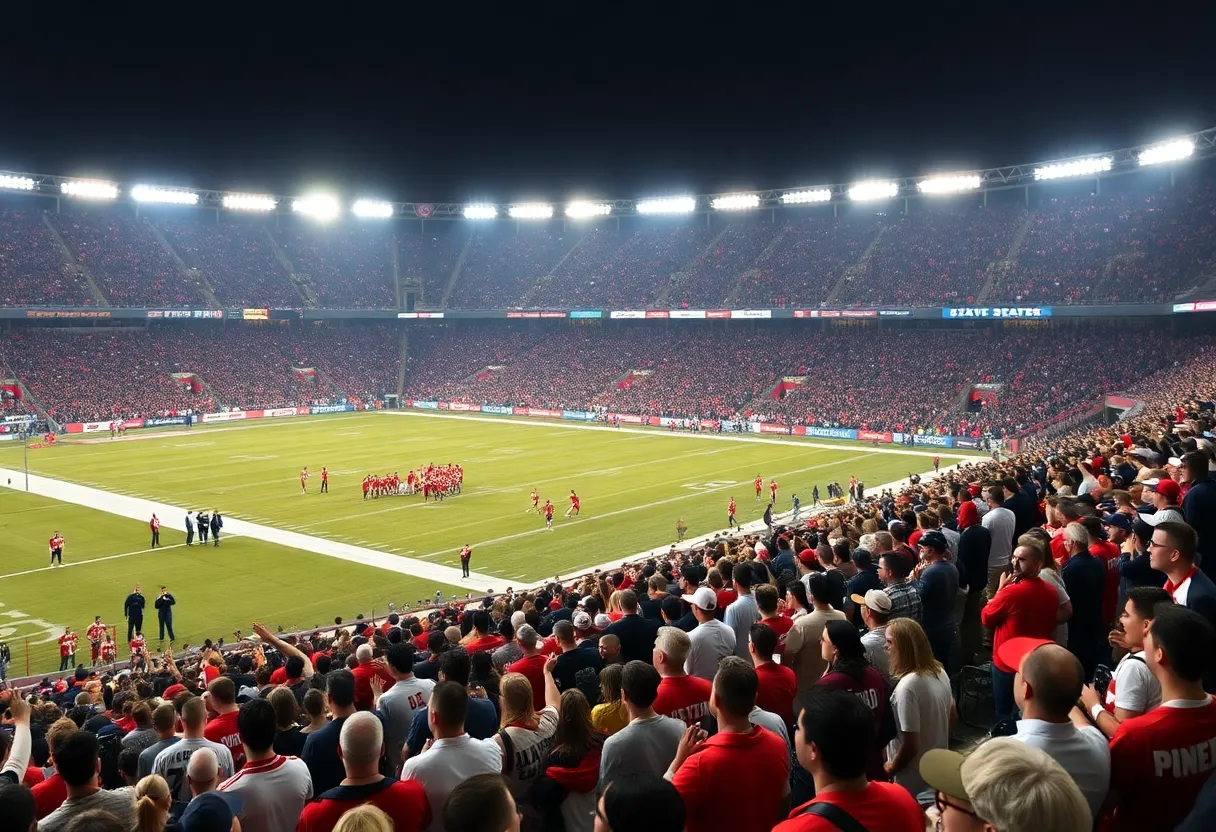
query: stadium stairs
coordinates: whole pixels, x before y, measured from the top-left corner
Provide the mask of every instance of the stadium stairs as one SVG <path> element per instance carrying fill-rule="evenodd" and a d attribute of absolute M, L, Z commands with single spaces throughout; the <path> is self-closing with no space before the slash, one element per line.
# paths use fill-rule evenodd
<path fill-rule="evenodd" d="M 749 280 L 757 276 L 766 261 L 772 257 L 773 252 L 780 248 L 790 228 L 786 226 L 781 228 L 773 238 L 757 257 L 750 268 L 745 270 L 735 277 L 735 281 L 723 303 L 724 307 L 732 307 L 737 303 Z"/>
<path fill-rule="evenodd" d="M 409 349 L 408 328 L 402 327 L 400 334 L 400 357 L 397 376 L 396 393 L 398 398 L 399 406 L 404 394 L 407 365 L 409 354 Z"/>
<path fill-rule="evenodd" d="M 982 305 L 990 298 L 997 289 L 1003 285 L 1005 280 L 1017 267 L 1017 258 L 1024 240 L 1032 226 L 1035 216 L 1035 211 L 1027 211 L 1021 224 L 1015 233 L 1004 259 L 990 264 L 987 279 L 976 300 L 976 305 Z"/>
<path fill-rule="evenodd" d="M 313 307 L 318 306 L 319 302 L 317 294 L 312 285 L 310 275 L 298 273 L 289 257 L 269 228 L 263 231 L 271 250 L 289 276 L 290 282 L 299 294 L 306 305 Z"/>
<path fill-rule="evenodd" d="M 41 216 L 43 222 L 59 246 L 64 258 L 65 263 L 84 279 L 95 304 L 100 307 L 111 307 L 110 303 L 103 294 L 87 266 L 79 262 L 57 228 L 51 220 L 49 214 L 43 212 Z"/>
<path fill-rule="evenodd" d="M 165 236 L 162 230 L 154 224 L 148 223 L 147 226 L 158 242 L 173 261 L 187 282 L 194 285 L 212 307 L 216 309 L 223 308 L 204 272 L 198 269 L 190 269 L 179 255 Z"/>
<path fill-rule="evenodd" d="M 883 225 L 868 245 L 858 261 L 844 270 L 835 284 L 824 298 L 822 305 L 827 306 L 834 304 L 848 282 L 857 279 L 863 279 L 869 273 L 869 262 L 873 253 L 889 228 L 893 225 Z"/>
<path fill-rule="evenodd" d="M 534 306 L 538 297 L 543 297 L 548 293 L 544 291 L 552 282 L 558 270 L 579 248 L 588 237 L 588 233 L 583 233 L 552 267 L 547 274 L 538 279 L 534 285 L 526 292 L 519 302 L 522 308 L 530 308 Z"/>
<path fill-rule="evenodd" d="M 1203 274 L 1199 277 L 1197 285 L 1179 294 L 1177 300 L 1209 299 L 1216 290 L 1216 261 L 1207 265 Z"/>
<path fill-rule="evenodd" d="M 670 298 L 673 290 L 690 280 L 693 275 L 693 270 L 698 260 L 712 255 L 720 241 L 730 228 L 729 223 L 717 233 L 704 248 L 686 262 L 683 267 L 669 276 L 662 289 L 654 302 L 655 308 L 665 308 L 670 305 Z"/>
<path fill-rule="evenodd" d="M 470 234 L 465 241 L 460 253 L 454 265 L 444 290 L 439 306 L 441 308 L 447 308 L 451 296 L 459 280 L 465 264 L 471 250 L 474 236 Z"/>

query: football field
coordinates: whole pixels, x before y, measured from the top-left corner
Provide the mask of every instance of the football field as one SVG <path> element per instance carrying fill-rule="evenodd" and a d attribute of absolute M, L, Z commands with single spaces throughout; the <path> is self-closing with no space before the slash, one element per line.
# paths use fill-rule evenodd
<path fill-rule="evenodd" d="M 779 482 L 777 510 L 788 511 L 793 492 L 809 507 L 812 487 L 856 477 L 870 488 L 930 470 L 933 451 L 778 437 L 700 435 L 490 417 L 373 412 L 130 433 L 124 440 L 97 433 L 29 451 L 30 492 L 23 491 L 23 450 L 18 442 L 0 446 L 0 467 L 10 487 L 0 490 L 0 636 L 13 650 L 12 674 L 49 672 L 59 667 L 55 639 L 67 624 L 82 632 L 97 613 L 126 636 L 122 599 L 139 582 L 149 600 L 144 629 L 152 647 L 158 644 L 152 600 L 163 583 L 178 598 L 174 622 L 178 646 L 249 629 L 250 620 L 289 630 L 328 625 L 335 616 L 376 615 L 426 599 L 531 584 L 609 563 L 674 541 L 678 517 L 693 538 L 725 529 L 727 502 L 735 497 L 743 523 L 761 518 L 764 504 L 754 500 L 753 477 Z M 363 500 L 360 483 L 367 473 L 405 472 L 428 464 L 459 463 L 465 468 L 464 492 L 437 504 L 412 495 Z M 201 509 L 223 512 L 225 527 L 220 547 L 185 546 L 184 513 Z M 532 488 L 557 506 L 553 531 L 529 508 Z M 47 540 L 56 529 L 65 537 L 64 567 L 49 568 Z M 473 547 L 472 578 L 461 581 L 457 551 L 467 543 Z M 162 549 L 152 550 L 147 522 L 153 510 L 160 516 Z M 582 498 L 582 516 L 565 519 L 571 488 Z M 306 465 L 313 475 L 306 494 L 300 494 L 299 472 Z M 330 494 L 319 494 L 321 466 L 330 471 Z M 943 466 L 965 455 L 942 451 Z"/>

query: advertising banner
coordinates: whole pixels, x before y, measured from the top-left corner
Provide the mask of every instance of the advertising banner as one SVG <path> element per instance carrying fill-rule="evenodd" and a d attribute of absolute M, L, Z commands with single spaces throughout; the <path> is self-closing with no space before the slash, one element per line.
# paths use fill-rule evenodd
<path fill-rule="evenodd" d="M 535 408 L 516 408 L 514 414 L 537 418 L 553 418 L 557 419 L 562 418 L 562 411 L 558 410 Z"/>
<path fill-rule="evenodd" d="M 958 448 L 969 449 L 978 449 L 980 444 L 979 440 L 963 437 L 956 437 L 954 441 L 954 446 Z"/>
<path fill-rule="evenodd" d="M 829 428 L 814 426 L 807 426 L 805 436 L 819 438 L 846 439 L 852 439 L 854 440 L 858 438 L 858 431 L 854 429 L 838 428 Z"/>
<path fill-rule="evenodd" d="M 445 317 L 445 312 L 401 312 L 397 314 L 398 319 L 441 319 Z"/>
<path fill-rule="evenodd" d="M 355 410 L 354 405 L 346 404 L 337 404 L 335 405 L 327 405 L 313 406 L 308 409 L 311 414 L 321 414 L 341 412 L 347 412 Z"/>
<path fill-rule="evenodd" d="M 842 317 L 849 318 L 873 318 L 878 316 L 878 312 L 875 310 L 842 310 Z"/>
<path fill-rule="evenodd" d="M 609 414 L 609 419 L 618 421 L 624 424 L 643 424 L 645 420 L 643 416 L 630 414 L 617 414 Z"/>
<path fill-rule="evenodd" d="M 730 310 L 730 317 L 733 319 L 770 319 L 772 316 L 772 311 L 768 309 L 747 309 L 743 310 Z"/>
<path fill-rule="evenodd" d="M 888 309 L 886 310 L 878 310 L 878 317 L 912 317 L 914 311 L 910 309 Z"/>
<path fill-rule="evenodd" d="M 208 423 L 234 421 L 245 420 L 247 417 L 247 411 L 230 411 L 224 412 L 206 414 L 202 414 L 201 419 L 202 423 Z M 257 417 L 248 417 L 252 419 Z"/>
<path fill-rule="evenodd" d="M 757 423 L 759 433 L 791 435 L 790 427 L 784 425 L 769 423 Z"/>
<path fill-rule="evenodd" d="M 180 425 L 190 424 L 191 416 L 176 416 L 174 417 L 152 417 L 144 419 L 144 427 L 150 427 Z"/>
<path fill-rule="evenodd" d="M 568 316 L 572 319 L 601 319 L 603 316 L 603 310 L 571 310 Z"/>
<path fill-rule="evenodd" d="M 642 319 L 646 318 L 646 312 L 643 310 L 617 310 L 609 312 L 610 319 Z"/>
<path fill-rule="evenodd" d="M 269 309 L 251 309 L 247 308 L 242 310 L 242 318 L 245 320 L 269 320 Z"/>
<path fill-rule="evenodd" d="M 700 426 L 702 430 L 716 430 L 720 427 L 720 422 L 716 420 L 702 419 L 700 422 Z"/>
<path fill-rule="evenodd" d="M 270 409 L 262 411 L 261 415 L 266 418 L 293 417 L 299 415 L 308 415 L 310 409 L 306 407 L 302 408 L 286 408 Z"/>
<path fill-rule="evenodd" d="M 1040 306 L 1036 307 L 980 307 L 942 308 L 942 317 L 949 319 L 1032 319 L 1052 317 L 1052 306 Z"/>
<path fill-rule="evenodd" d="M 670 316 L 668 310 L 646 310 L 645 315 L 645 319 L 666 319 Z"/>
<path fill-rule="evenodd" d="M 566 420 L 585 421 L 594 421 L 596 414 L 592 412 L 586 411 L 563 410 L 560 417 Z"/>
<path fill-rule="evenodd" d="M 857 438 L 862 441 L 875 441 L 883 443 L 891 443 L 894 441 L 893 434 L 889 432 L 885 432 L 866 430 L 858 430 L 857 434 Z"/>
<path fill-rule="evenodd" d="M 913 444 L 917 446 L 924 446 L 950 448 L 954 446 L 954 437 L 950 436 L 941 436 L 929 434 L 923 435 L 913 435 Z"/>
<path fill-rule="evenodd" d="M 793 310 L 793 318 L 816 318 L 820 317 L 820 310 Z"/>
<path fill-rule="evenodd" d="M 513 415 L 513 408 L 509 406 L 487 405 L 481 405 L 480 412 L 498 415 Z"/>
<path fill-rule="evenodd" d="M 420 401 L 416 400 L 412 402 L 412 407 L 421 409 L 438 410 L 438 402 L 434 401 Z"/>
<path fill-rule="evenodd" d="M 689 310 L 681 309 L 679 310 L 670 310 L 670 319 L 706 319 L 706 310 Z"/>
<path fill-rule="evenodd" d="M 462 412 L 480 412 L 482 409 L 480 405 L 463 402 L 451 402 L 447 404 L 447 409 L 451 411 Z"/>
<path fill-rule="evenodd" d="M 732 316 L 730 310 L 706 310 L 706 317 L 710 319 L 728 319 Z"/>

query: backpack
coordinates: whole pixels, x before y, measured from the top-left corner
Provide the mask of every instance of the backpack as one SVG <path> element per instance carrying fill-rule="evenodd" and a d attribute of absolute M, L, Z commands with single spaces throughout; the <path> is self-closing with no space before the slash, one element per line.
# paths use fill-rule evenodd
<path fill-rule="evenodd" d="M 843 832 L 865 832 L 865 827 L 851 815 L 835 804 L 823 802 L 810 803 L 802 813 L 804 815 L 815 815 L 823 818 L 834 825 Z"/>

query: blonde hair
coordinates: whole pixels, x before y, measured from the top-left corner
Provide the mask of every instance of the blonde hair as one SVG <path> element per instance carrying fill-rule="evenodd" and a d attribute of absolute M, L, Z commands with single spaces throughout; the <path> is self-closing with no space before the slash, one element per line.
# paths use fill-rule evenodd
<path fill-rule="evenodd" d="M 975 813 L 997 829 L 1040 829 L 1055 832 L 1088 832 L 1092 827 L 1091 813 L 1084 797 L 1068 772 L 1044 751 L 1011 738 L 996 738 L 983 743 L 962 762 L 961 773 L 962 781 Z"/>
<path fill-rule="evenodd" d="M 944 669 L 934 656 L 926 634 L 920 624 L 911 618 L 900 618 L 888 622 L 887 631 L 891 637 L 890 668 L 891 675 L 898 678 L 913 674 L 936 676 Z"/>
<path fill-rule="evenodd" d="M 333 832 L 393 832 L 394 827 L 392 821 L 384 811 L 372 804 L 363 804 L 347 811 L 340 817 L 333 828 Z"/>
<path fill-rule="evenodd" d="M 500 729 L 516 723 L 533 723 L 536 718 L 533 702 L 533 692 L 530 680 L 524 675 L 517 673 L 508 673 L 501 678 L 499 686 L 501 714 Z"/>
<path fill-rule="evenodd" d="M 617 612 L 622 612 L 621 594 L 620 591 L 613 591 L 609 597 L 606 610 L 608 613 Z"/>
<path fill-rule="evenodd" d="M 171 798 L 167 782 L 161 775 L 153 774 L 140 779 L 135 788 L 136 804 L 136 816 L 135 831 L 140 832 L 162 832 L 168 822 Z"/>

